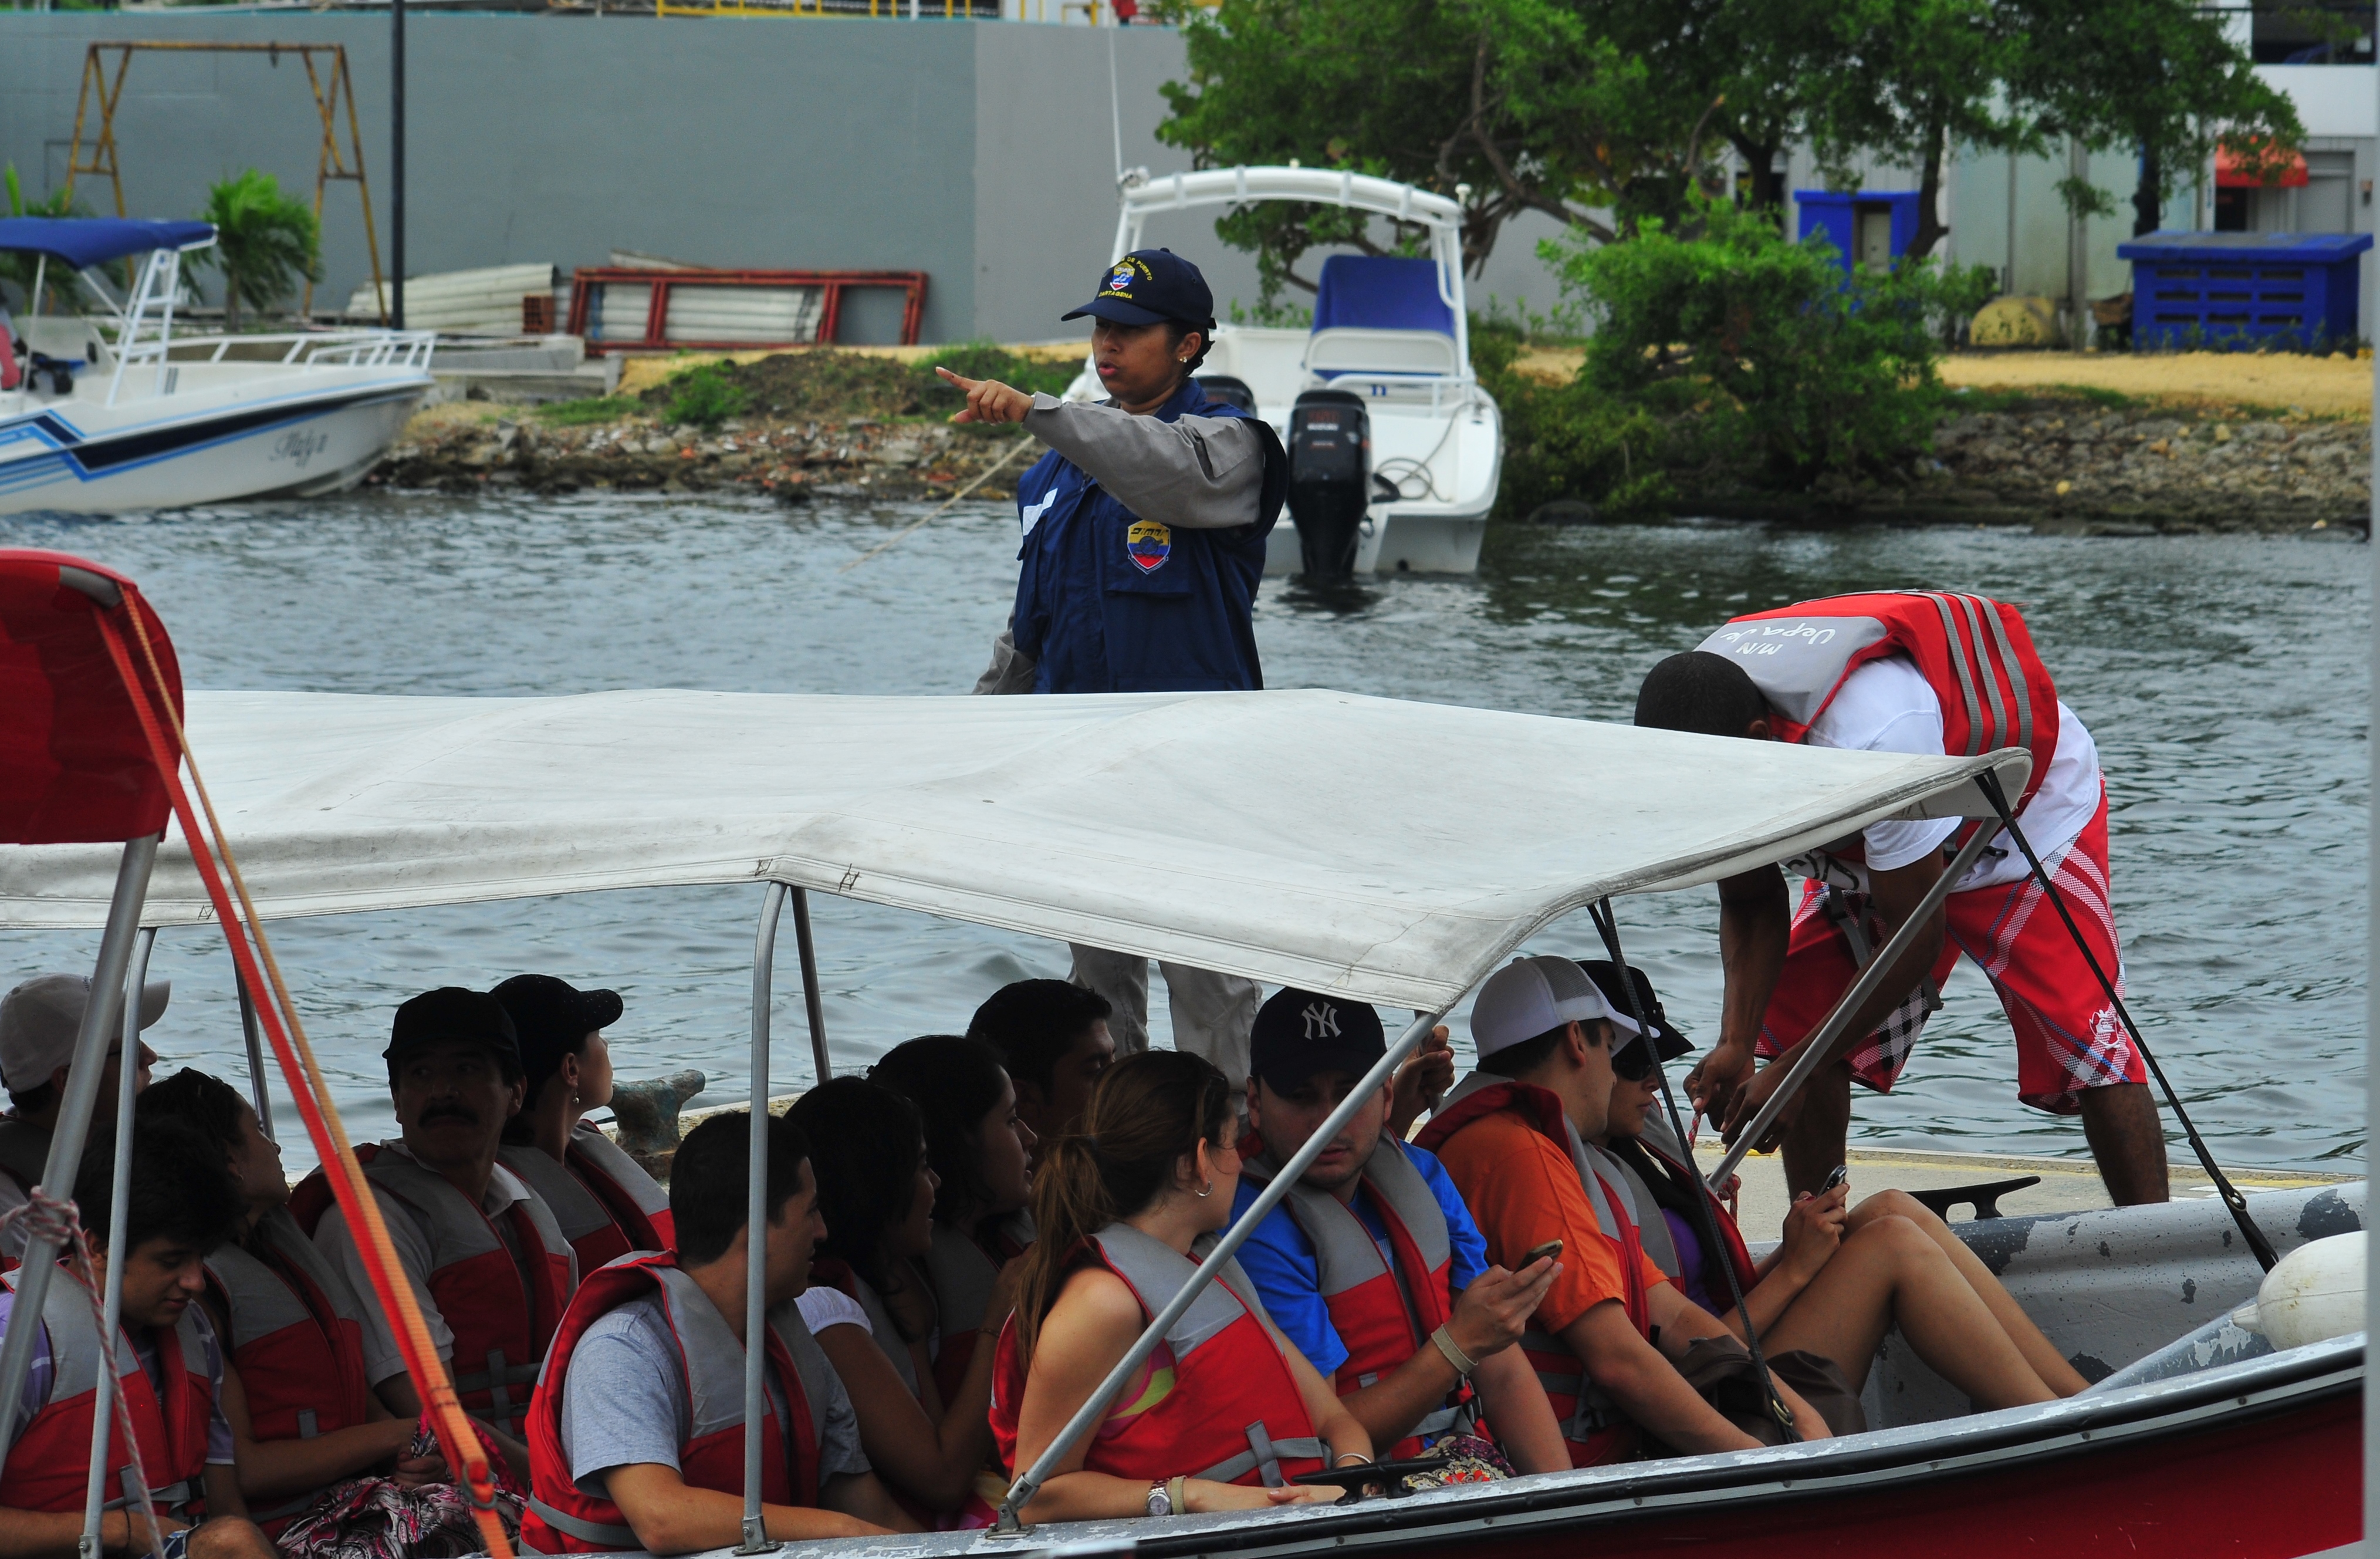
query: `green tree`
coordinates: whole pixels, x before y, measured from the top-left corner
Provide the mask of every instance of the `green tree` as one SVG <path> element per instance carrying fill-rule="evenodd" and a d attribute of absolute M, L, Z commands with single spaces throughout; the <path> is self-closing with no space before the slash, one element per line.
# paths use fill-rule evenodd
<path fill-rule="evenodd" d="M 37 201 L 27 201 L 17 171 L 12 163 L 0 167 L 0 195 L 5 197 L 6 214 L 13 216 L 57 217 L 88 214 L 62 190 Z M 0 281 L 14 282 L 29 304 L 40 257 L 21 252 L 0 253 Z"/>
<path fill-rule="evenodd" d="M 2132 198 L 2135 237 L 2159 227 L 2163 206 L 2179 183 L 2195 180 L 2221 140 L 2244 151 L 2244 160 L 2275 179 L 2305 134 L 2289 100 L 2255 75 L 2249 56 L 2228 36 L 2222 13 L 2200 8 L 2195 0 L 2024 0 L 2024 47 L 2010 69 L 2010 94 L 2040 114 L 2045 124 L 2094 148 L 2137 151 L 2141 168 Z M 2075 210 L 2110 213 L 2114 205 L 2103 193 L 2069 180 L 2063 190 Z"/>
<path fill-rule="evenodd" d="M 217 242 L 212 250 L 201 251 L 201 260 L 225 273 L 225 331 L 237 332 L 243 304 L 262 311 L 294 292 L 299 281 L 319 282 L 322 276 L 318 218 L 305 202 L 283 192 L 273 176 L 251 169 L 211 186 L 209 201 L 200 217 L 216 227 Z"/>

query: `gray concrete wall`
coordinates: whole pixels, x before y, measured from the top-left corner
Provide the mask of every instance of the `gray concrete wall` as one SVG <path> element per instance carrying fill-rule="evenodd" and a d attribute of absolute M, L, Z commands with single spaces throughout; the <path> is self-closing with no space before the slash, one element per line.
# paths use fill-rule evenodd
<path fill-rule="evenodd" d="M 1189 166 L 1188 155 L 1156 141 L 1163 83 L 1187 75 L 1182 37 L 1171 30 L 986 22 L 415 15 L 408 19 L 407 271 L 419 274 L 528 262 L 600 265 L 616 247 L 724 267 L 922 269 L 930 274 L 924 338 L 1068 339 L 1087 332 L 1056 316 L 1089 296 L 1109 257 L 1116 218 L 1116 126 L 1121 118 L 1123 163 L 1161 175 Z M 37 193 L 63 185 L 86 45 L 114 39 L 343 43 L 349 54 L 384 262 L 390 213 L 386 16 L 307 13 L 136 15 L 0 11 L 0 153 Z M 128 214 L 195 214 L 212 181 L 252 165 L 310 195 L 319 133 L 302 65 L 254 55 L 136 54 L 116 124 Z M 1147 238 L 1196 259 L 1223 309 L 1258 298 L 1255 262 L 1216 240 L 1212 211 L 1154 219 Z M 1547 311 L 1556 294 L 1533 249 L 1550 223 L 1513 223 L 1471 296 Z M 370 276 L 355 187 L 334 183 L 324 207 L 325 295 L 340 300 Z M 844 340 L 891 340 L 898 307 L 858 294 L 847 311 Z M 77 193 L 92 211 L 108 210 L 108 190 L 85 179 Z"/>

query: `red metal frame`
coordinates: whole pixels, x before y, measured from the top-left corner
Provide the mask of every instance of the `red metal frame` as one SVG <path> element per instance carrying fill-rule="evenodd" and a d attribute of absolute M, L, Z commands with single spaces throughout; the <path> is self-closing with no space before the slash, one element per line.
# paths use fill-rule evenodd
<path fill-rule="evenodd" d="M 665 326 L 671 292 L 677 286 L 820 287 L 824 295 L 818 345 L 832 345 L 838 329 L 844 291 L 851 287 L 898 287 L 905 294 L 900 345 L 915 346 L 921 330 L 929 274 L 922 272 L 881 271 L 663 270 L 621 267 L 579 268 L 573 275 L 567 332 L 585 340 L 585 350 L 591 355 L 625 351 L 717 350 L 758 349 L 793 343 L 739 340 L 670 340 Z M 610 284 L 648 286 L 651 291 L 644 337 L 635 340 L 589 338 L 587 329 L 593 293 Z"/>

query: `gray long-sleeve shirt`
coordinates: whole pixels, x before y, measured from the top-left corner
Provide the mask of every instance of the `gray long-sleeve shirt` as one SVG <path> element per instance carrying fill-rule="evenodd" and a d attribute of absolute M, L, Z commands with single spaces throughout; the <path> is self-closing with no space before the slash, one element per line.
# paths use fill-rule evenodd
<path fill-rule="evenodd" d="M 1023 423 L 1027 432 L 1084 470 L 1138 517 L 1185 529 L 1224 529 L 1255 523 L 1260 515 L 1264 451 L 1263 435 L 1252 420 L 1184 415 L 1169 422 L 1107 405 L 1070 402 L 1039 393 Z M 991 662 L 973 689 L 978 694 L 1027 693 L 1032 688 L 1036 665 L 1014 647 L 1012 626 L 995 639 Z"/>

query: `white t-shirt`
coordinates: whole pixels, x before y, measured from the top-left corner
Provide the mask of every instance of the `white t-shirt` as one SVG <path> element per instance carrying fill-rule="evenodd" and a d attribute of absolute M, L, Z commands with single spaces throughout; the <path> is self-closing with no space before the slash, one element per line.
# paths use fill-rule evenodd
<path fill-rule="evenodd" d="M 1911 658 L 1890 654 L 1854 669 L 1807 733 L 1808 745 L 1856 750 L 1941 754 L 1944 725 L 1939 700 Z M 2028 840 L 2046 863 L 2073 841 L 2095 815 L 2102 796 L 2102 778 L 2095 740 L 2061 700 L 2057 748 L 2043 784 L 2019 814 Z M 1961 825 L 1957 819 L 1879 822 L 1863 832 L 1866 865 L 1805 856 L 1784 864 L 1806 876 L 1831 877 L 1841 886 L 1865 890 L 1867 868 L 1893 871 L 1942 848 Z M 2002 885 L 2021 880 L 2029 872 L 2022 854 L 2003 830 L 1961 883 L 1958 891 Z"/>
<path fill-rule="evenodd" d="M 813 1337 L 830 1327 L 846 1324 L 855 1325 L 872 1335 L 872 1326 L 865 1309 L 858 1301 L 832 1286 L 820 1284 L 807 1288 L 795 1300 L 796 1307 Z"/>

